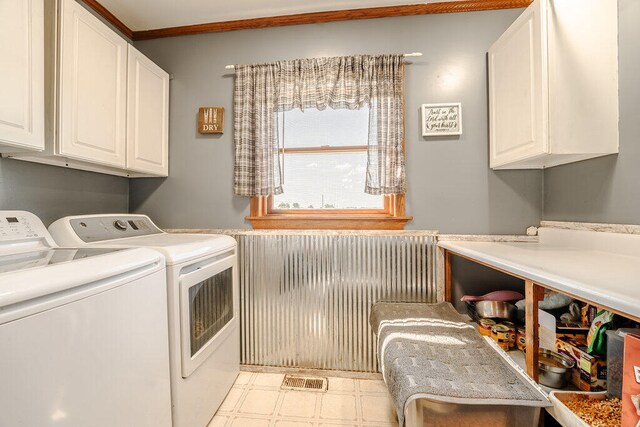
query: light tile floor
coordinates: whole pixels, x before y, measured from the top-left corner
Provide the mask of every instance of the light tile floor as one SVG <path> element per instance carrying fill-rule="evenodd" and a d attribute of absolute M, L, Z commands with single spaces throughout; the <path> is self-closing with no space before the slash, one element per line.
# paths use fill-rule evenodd
<path fill-rule="evenodd" d="M 392 410 L 392 401 L 382 380 L 365 380 L 329 377 L 327 392 L 315 392 L 279 390 L 285 374 L 241 372 L 229 393 L 208 427 L 254 427 L 300 427 L 304 426 L 323 427 L 345 426 L 364 427 L 389 427 L 398 425 Z"/>

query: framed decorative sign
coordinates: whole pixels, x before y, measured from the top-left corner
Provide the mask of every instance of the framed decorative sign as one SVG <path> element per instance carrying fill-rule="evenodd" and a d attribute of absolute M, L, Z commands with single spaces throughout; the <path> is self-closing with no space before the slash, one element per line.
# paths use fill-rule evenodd
<path fill-rule="evenodd" d="M 202 134 L 223 134 L 224 118 L 224 107 L 200 107 L 198 114 L 198 132 Z"/>
<path fill-rule="evenodd" d="M 462 120 L 461 103 L 443 103 L 441 104 L 423 104 L 421 109 L 422 111 L 422 136 L 435 136 L 458 135 L 462 135 Z"/>

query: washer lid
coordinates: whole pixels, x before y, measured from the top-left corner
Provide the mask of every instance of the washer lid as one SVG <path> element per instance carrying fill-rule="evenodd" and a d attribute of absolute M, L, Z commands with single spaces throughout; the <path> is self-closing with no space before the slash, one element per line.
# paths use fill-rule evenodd
<path fill-rule="evenodd" d="M 34 251 L 10 254 L 0 255 L 0 275 L 11 272 L 34 268 L 40 268 L 56 264 L 84 259 L 119 251 L 124 249 L 112 248 L 83 248 L 79 249 L 46 249 Z"/>
<path fill-rule="evenodd" d="M 100 248 L 83 248 L 81 249 L 50 249 L 4 255 L 0 257 L 0 314 L 3 307 L 101 281 L 117 280 L 126 282 L 143 271 L 145 275 L 164 268 L 164 257 L 158 252 L 144 248 L 119 250 Z"/>
<path fill-rule="evenodd" d="M 234 238 L 226 235 L 199 234 L 162 233 L 144 236 L 119 239 L 94 243 L 92 247 L 145 247 L 157 250 L 165 256 L 167 265 L 179 264 L 194 259 L 209 255 L 214 255 L 236 248 L 236 242 Z"/>

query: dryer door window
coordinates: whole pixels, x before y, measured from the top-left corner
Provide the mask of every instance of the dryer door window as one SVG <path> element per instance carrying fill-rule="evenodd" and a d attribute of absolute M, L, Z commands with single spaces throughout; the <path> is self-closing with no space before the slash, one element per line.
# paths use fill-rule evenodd
<path fill-rule="evenodd" d="M 182 377 L 186 378 L 200 366 L 225 340 L 232 333 L 237 333 L 238 304 L 236 260 L 235 253 L 231 252 L 184 268 L 179 276 L 180 290 L 180 329 Z"/>
<path fill-rule="evenodd" d="M 233 277 L 232 268 L 229 268 L 189 288 L 190 345 L 190 353 L 192 357 L 201 349 L 226 325 L 233 319 Z"/>

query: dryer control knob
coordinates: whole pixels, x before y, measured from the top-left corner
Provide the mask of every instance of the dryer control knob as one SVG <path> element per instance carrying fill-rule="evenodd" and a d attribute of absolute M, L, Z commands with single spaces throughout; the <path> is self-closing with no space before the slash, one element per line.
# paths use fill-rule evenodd
<path fill-rule="evenodd" d="M 122 220 L 115 220 L 113 224 L 116 229 L 123 231 L 127 229 L 128 227 L 127 222 Z"/>

